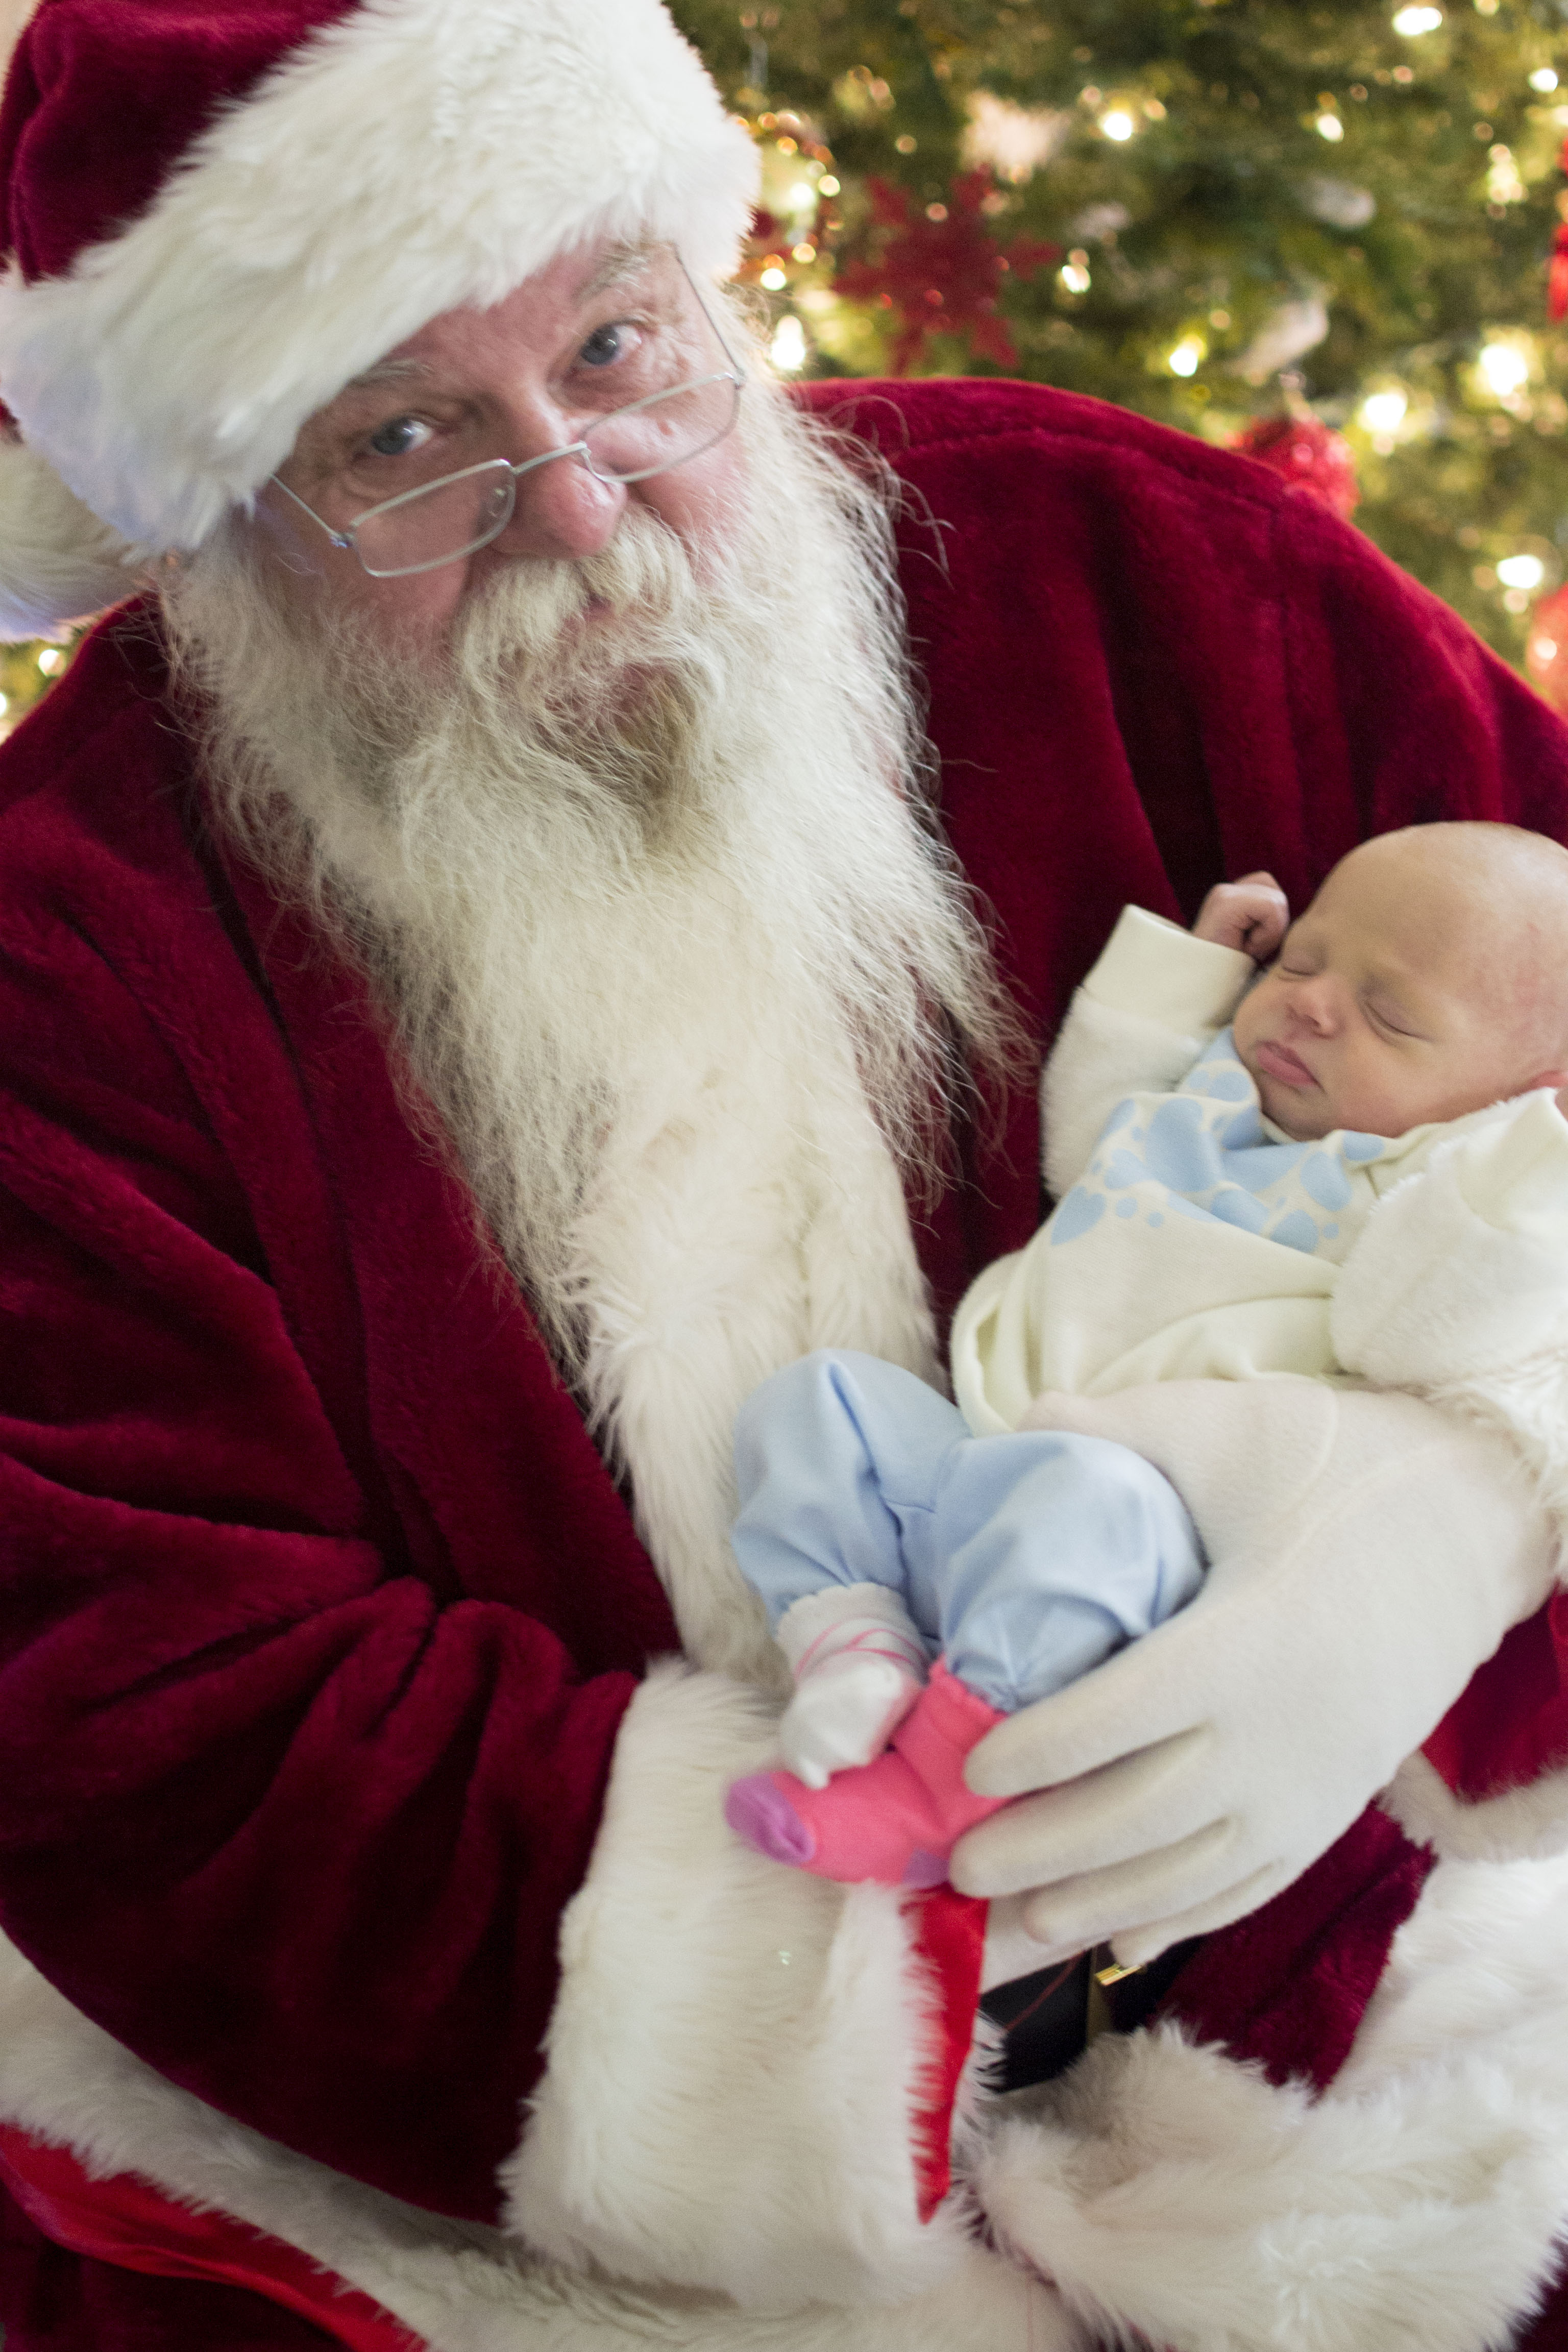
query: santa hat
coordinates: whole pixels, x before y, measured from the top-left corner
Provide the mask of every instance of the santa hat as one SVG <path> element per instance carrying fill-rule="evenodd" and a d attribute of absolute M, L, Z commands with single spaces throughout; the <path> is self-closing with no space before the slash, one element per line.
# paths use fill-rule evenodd
<path fill-rule="evenodd" d="M 755 190 L 755 150 L 658 0 L 43 0 L 16 41 L 0 113 L 0 230 L 8 268 L 0 289 L 0 395 L 16 425 L 0 448 L 0 635 L 32 635 L 128 593 L 124 561 L 196 546 L 282 462 L 302 422 L 361 371 L 442 311 L 493 304 L 552 257 L 604 235 L 670 240 L 695 273 L 732 269 Z"/>

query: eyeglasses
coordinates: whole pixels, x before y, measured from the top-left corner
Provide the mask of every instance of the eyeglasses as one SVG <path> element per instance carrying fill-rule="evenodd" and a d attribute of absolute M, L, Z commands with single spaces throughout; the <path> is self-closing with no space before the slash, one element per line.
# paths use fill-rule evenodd
<path fill-rule="evenodd" d="M 531 471 L 563 458 L 578 459 L 601 481 L 630 484 L 666 473 L 702 455 L 728 434 L 736 424 L 744 373 L 688 278 L 687 291 L 728 365 L 709 374 L 673 383 L 658 383 L 660 373 L 673 373 L 689 351 L 664 334 L 648 335 L 632 364 L 630 382 L 655 380 L 650 389 L 582 425 L 577 438 L 520 464 L 496 457 L 446 474 L 372 506 L 339 530 L 273 474 L 270 482 L 325 531 L 333 546 L 352 551 L 370 578 L 410 577 L 465 558 L 494 541 L 507 528 L 515 509 L 518 480 Z M 626 371 L 617 370 L 617 385 L 628 382 Z"/>

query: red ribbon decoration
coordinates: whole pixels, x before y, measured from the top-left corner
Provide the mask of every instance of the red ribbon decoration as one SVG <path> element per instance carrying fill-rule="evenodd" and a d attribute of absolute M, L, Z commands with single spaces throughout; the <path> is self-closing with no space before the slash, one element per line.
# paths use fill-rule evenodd
<path fill-rule="evenodd" d="M 1547 279 L 1547 316 L 1552 324 L 1561 323 L 1568 314 L 1568 219 L 1564 219 L 1556 231 Z M 1568 174 L 1568 141 L 1565 141 L 1559 159 L 1559 169 Z M 1563 199 L 1560 194 L 1558 206 L 1562 210 Z"/>

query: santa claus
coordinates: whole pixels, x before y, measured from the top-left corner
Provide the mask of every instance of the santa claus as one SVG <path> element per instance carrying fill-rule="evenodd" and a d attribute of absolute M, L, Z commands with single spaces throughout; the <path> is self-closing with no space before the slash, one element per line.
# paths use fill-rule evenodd
<path fill-rule="evenodd" d="M 771 1757 L 779 1664 L 728 1551 L 732 1415 L 769 1371 L 823 1343 L 867 1349 L 940 1381 L 942 1320 L 972 1274 L 1035 1223 L 1040 1153 L 1031 1068 L 1122 900 L 1188 913 L 1221 872 L 1268 866 L 1299 900 L 1362 832 L 1446 814 L 1568 830 L 1568 736 L 1527 688 L 1350 530 L 1252 466 L 1091 403 L 994 381 L 779 393 L 725 291 L 753 190 L 752 147 L 655 0 L 44 0 L 15 47 L 0 123 L 7 275 L 0 293 L 0 601 L 16 637 L 112 605 L 59 688 L 5 746 L 0 795 L 5 1598 L 0 1669 L 0 2311 L 8 2352 L 350 2346 L 361 2352 L 1060 2352 L 1134 2336 L 1185 2352 L 1468 2352 L 1552 2336 L 1553 2248 L 1568 2208 L 1568 1807 L 1553 1493 L 1556 1354 L 1514 1402 L 1344 1398 L 1345 1444 L 1307 1459 L 1273 1383 L 1231 1392 L 1223 1447 L 1189 1471 L 1213 1569 L 1187 1615 L 975 1751 L 976 1785 L 1016 1800 L 966 1838 L 939 1894 L 837 1887 L 756 1856 L 722 1822 L 727 1783 Z M 998 2094 L 1006 2018 L 1086 1997 L 1079 1953 L 1103 1940 L 1155 1969 L 1068 2030 L 1051 2080 Z M 1123 1431 L 1159 1458 L 1158 1411 L 1131 1400 Z M 977 2027 L 979 1988 L 1038 1976 Z"/>

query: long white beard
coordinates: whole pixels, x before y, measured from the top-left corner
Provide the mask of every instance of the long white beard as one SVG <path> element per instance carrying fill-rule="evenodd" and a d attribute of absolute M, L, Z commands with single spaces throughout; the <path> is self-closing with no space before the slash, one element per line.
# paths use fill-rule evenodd
<path fill-rule="evenodd" d="M 167 598 L 176 658 L 214 710 L 208 761 L 226 826 L 282 887 L 303 894 L 369 972 L 408 1069 L 437 1112 L 492 1234 L 584 1398 L 606 1457 L 630 1475 L 638 1525 L 671 1593 L 687 1648 L 706 1664 L 771 1672 L 758 1610 L 743 1605 L 728 1544 L 731 1426 L 739 1402 L 768 1372 L 818 1344 L 858 1345 L 934 1378 L 931 1322 L 904 1210 L 900 1171 L 929 1179 L 958 1040 L 984 1056 L 1005 1051 L 1006 1017 L 963 893 L 916 815 L 922 742 L 903 668 L 886 505 L 759 387 L 748 423 L 748 495 L 721 553 L 700 566 L 658 517 L 634 506 L 605 555 L 582 563 L 510 565 L 473 599 L 439 675 L 413 671 L 347 628 L 302 628 L 235 547 L 195 563 Z"/>

